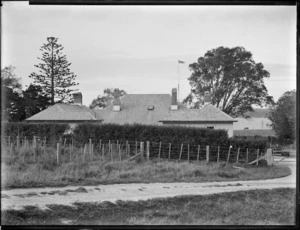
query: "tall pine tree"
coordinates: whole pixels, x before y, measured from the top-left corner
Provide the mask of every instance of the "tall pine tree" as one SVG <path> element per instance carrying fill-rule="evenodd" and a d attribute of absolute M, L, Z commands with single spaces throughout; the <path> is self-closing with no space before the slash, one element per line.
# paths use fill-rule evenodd
<path fill-rule="evenodd" d="M 63 46 L 57 43 L 58 38 L 52 37 L 47 37 L 48 43 L 44 44 L 40 49 L 43 53 L 42 54 L 42 58 L 37 58 L 43 62 L 33 66 L 39 69 L 39 73 L 32 72 L 29 77 L 35 80 L 33 84 L 41 86 L 44 92 L 50 99 L 52 105 L 57 102 L 61 102 L 65 103 L 72 102 L 71 94 L 78 89 L 71 88 L 79 84 L 75 82 L 76 75 L 72 71 L 71 73 L 69 66 L 72 64 L 67 61 L 66 56 L 62 54 Z"/>

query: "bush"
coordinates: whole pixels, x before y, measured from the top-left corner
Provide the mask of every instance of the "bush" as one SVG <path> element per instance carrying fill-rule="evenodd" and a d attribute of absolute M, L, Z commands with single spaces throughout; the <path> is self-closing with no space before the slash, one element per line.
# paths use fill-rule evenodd
<path fill-rule="evenodd" d="M 223 130 L 213 130 L 197 128 L 187 127 L 162 126 L 146 125 L 141 125 L 137 124 L 133 125 L 127 125 L 105 124 L 101 125 L 85 124 L 79 124 L 74 130 L 73 137 L 76 142 L 83 143 L 87 143 L 90 138 L 94 140 L 116 140 L 141 141 L 173 143 L 180 143 L 194 145 L 217 145 L 215 144 L 221 145 L 227 143 L 228 139 L 227 131 Z"/>

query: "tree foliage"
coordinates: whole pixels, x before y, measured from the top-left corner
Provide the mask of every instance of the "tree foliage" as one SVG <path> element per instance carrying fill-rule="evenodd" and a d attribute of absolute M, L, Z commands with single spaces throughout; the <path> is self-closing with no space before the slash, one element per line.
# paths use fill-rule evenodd
<path fill-rule="evenodd" d="M 278 137 L 278 140 L 283 144 L 291 144 L 295 140 L 296 130 L 296 92 L 297 91 L 293 90 L 292 91 L 288 91 L 283 94 L 278 100 L 274 109 L 271 110 L 269 114 L 269 119 L 270 119 L 272 123 L 271 125 Z"/>
<path fill-rule="evenodd" d="M 246 117 L 245 113 L 248 111 L 253 111 L 253 105 L 258 105 L 260 106 L 272 103 L 273 101 L 272 97 L 268 95 L 268 91 L 264 83 L 264 79 L 270 76 L 269 72 L 265 70 L 262 63 L 256 63 L 252 58 L 251 52 L 247 51 L 242 47 L 229 48 L 219 47 L 209 51 L 207 51 L 203 57 L 199 57 L 197 62 L 190 64 L 189 67 L 192 72 L 191 76 L 187 79 L 190 81 L 191 91 L 189 95 L 184 99 L 184 103 L 190 104 L 194 108 L 199 108 L 203 103 L 204 91 L 210 91 L 212 100 L 211 103 L 233 117 L 242 116 Z"/>
<path fill-rule="evenodd" d="M 51 104 L 58 102 L 62 102 L 66 103 L 72 101 L 72 92 L 77 90 L 72 88 L 79 84 L 75 82 L 76 75 L 70 71 L 70 67 L 71 63 L 68 62 L 65 55 L 62 54 L 63 46 L 57 43 L 58 38 L 52 37 L 47 37 L 47 43 L 43 45 L 40 49 L 42 52 L 42 57 L 38 59 L 42 62 L 34 66 L 39 69 L 38 73 L 32 72 L 29 77 L 34 80 L 34 85 L 38 85 L 41 86 L 45 95 L 51 98 Z"/>
<path fill-rule="evenodd" d="M 108 106 L 110 104 L 114 97 L 114 94 L 118 94 L 119 98 L 127 93 L 123 90 L 117 89 L 110 89 L 108 88 L 104 90 L 104 94 L 102 95 L 98 95 L 97 98 L 93 99 L 93 100 L 90 106 L 91 109 L 98 108 L 104 108 Z"/>

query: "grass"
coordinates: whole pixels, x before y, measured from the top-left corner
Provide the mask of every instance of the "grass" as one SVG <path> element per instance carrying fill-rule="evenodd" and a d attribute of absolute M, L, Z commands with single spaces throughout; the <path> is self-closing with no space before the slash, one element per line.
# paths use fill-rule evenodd
<path fill-rule="evenodd" d="M 59 205 L 49 205 L 47 210 L 41 210 L 35 207 L 28 206 L 23 210 L 8 210 L 2 212 L 2 223 L 5 225 L 54 225 L 68 224 L 75 225 L 295 225 L 295 189 L 285 188 L 280 189 L 264 190 L 252 190 L 200 196 L 184 196 L 171 198 L 157 199 L 153 199 L 145 201 L 118 201 L 115 203 L 108 202 L 98 203 L 76 203 L 75 207 Z"/>
<path fill-rule="evenodd" d="M 197 162 L 180 162 L 163 160 L 139 161 L 124 161 L 113 162 L 107 161 L 96 160 L 84 162 L 82 161 L 77 161 L 60 165 L 39 163 L 31 164 L 15 161 L 8 163 L 2 162 L 2 189 L 18 188 L 41 187 L 51 186 L 84 185 L 110 184 L 121 183 L 142 183 L 165 182 L 200 182 L 223 181 L 249 180 L 266 179 L 281 177 L 289 175 L 291 170 L 287 167 L 278 167 L 246 166 L 243 170 L 234 168 L 234 164 Z"/>

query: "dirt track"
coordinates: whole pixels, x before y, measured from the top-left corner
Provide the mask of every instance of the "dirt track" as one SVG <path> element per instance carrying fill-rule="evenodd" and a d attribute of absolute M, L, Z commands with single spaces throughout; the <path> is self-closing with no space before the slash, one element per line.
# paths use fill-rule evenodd
<path fill-rule="evenodd" d="M 275 167 L 282 165 L 286 165 L 290 167 L 292 172 L 290 176 L 274 179 L 250 181 L 217 182 L 197 183 L 174 183 L 126 184 L 103 185 L 95 186 L 71 186 L 60 188 L 41 188 L 19 189 L 7 190 L 1 192 L 2 210 L 13 209 L 21 209 L 25 206 L 31 205 L 38 206 L 43 209 L 47 208 L 47 205 L 51 204 L 70 205 L 77 202 L 98 202 L 109 201 L 113 202 L 119 200 L 129 200 L 133 201 L 144 200 L 154 198 L 158 198 L 171 197 L 185 195 L 200 195 L 256 189 L 268 189 L 288 187 L 292 188 L 296 188 L 296 158 L 285 158 L 284 160 L 279 162 Z M 275 158 L 276 162 L 281 158 Z"/>

